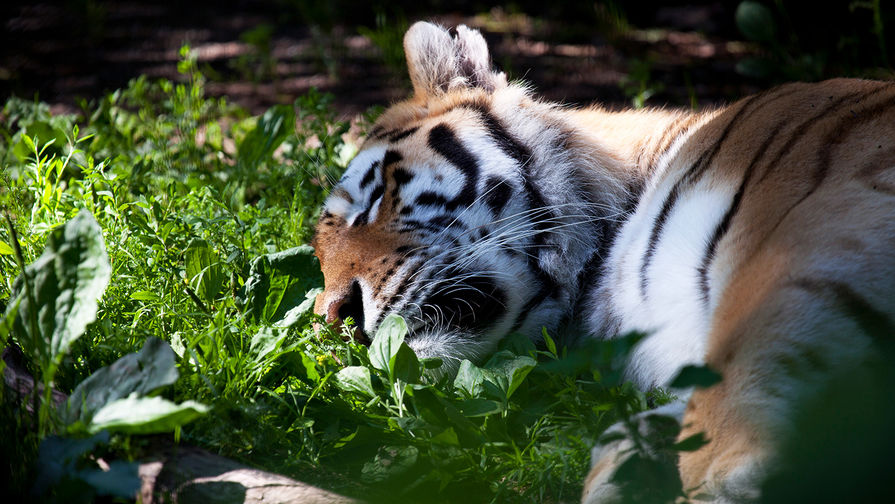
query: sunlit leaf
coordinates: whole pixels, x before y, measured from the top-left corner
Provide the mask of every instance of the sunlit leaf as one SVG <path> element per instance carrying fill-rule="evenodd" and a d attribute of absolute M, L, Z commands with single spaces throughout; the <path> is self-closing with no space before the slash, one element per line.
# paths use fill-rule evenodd
<path fill-rule="evenodd" d="M 17 339 L 26 351 L 38 359 L 45 373 L 51 375 L 73 342 L 83 334 L 86 328 L 96 317 L 98 302 L 110 281 L 111 269 L 100 227 L 88 210 L 82 210 L 74 218 L 50 234 L 42 255 L 25 269 L 36 306 L 32 305 L 27 295 L 22 298 L 14 328 Z M 21 275 L 14 284 L 15 292 L 25 292 Z"/>
<path fill-rule="evenodd" d="M 420 363 L 412 349 L 407 344 L 402 342 L 393 360 L 394 375 L 396 379 L 399 379 L 406 383 L 417 383 L 420 379 Z"/>
<path fill-rule="evenodd" d="M 482 393 L 483 387 L 484 375 L 481 369 L 476 366 L 470 361 L 464 359 L 461 363 L 454 381 L 454 387 L 461 391 L 468 397 L 477 397 Z"/>
<path fill-rule="evenodd" d="M 208 243 L 203 240 L 194 239 L 189 244 L 185 252 L 185 267 L 187 278 L 194 289 L 199 298 L 206 302 L 211 302 L 220 291 L 226 278 L 223 268 L 217 255 Z"/>
<path fill-rule="evenodd" d="M 376 395 L 372 385 L 370 371 L 368 368 L 360 366 L 349 366 L 340 370 L 336 375 L 336 382 L 339 387 L 346 391 L 360 393 L 369 397 L 375 397 Z"/>
<path fill-rule="evenodd" d="M 389 314 L 383 321 L 377 330 L 369 349 L 369 357 L 372 365 L 387 374 L 393 382 L 395 378 L 395 362 L 394 360 L 400 349 L 408 330 L 406 323 L 403 318 L 395 314 Z"/>
<path fill-rule="evenodd" d="M 69 398 L 64 416 L 67 423 L 79 421 L 87 424 L 95 413 L 111 402 L 136 394 L 143 396 L 150 394 L 162 387 L 175 383 L 178 377 L 175 361 L 175 353 L 167 343 L 155 337 L 148 338 L 140 352 L 126 355 L 109 366 L 101 368 L 79 384 Z"/>
<path fill-rule="evenodd" d="M 288 105 L 276 105 L 265 112 L 258 120 L 255 128 L 248 133 L 239 144 L 237 148 L 237 157 L 240 168 L 244 170 L 256 169 L 257 165 L 269 159 L 278 146 L 295 130 L 295 113 L 293 107 Z"/>
<path fill-rule="evenodd" d="M 133 395 L 126 398 L 117 400 L 107 404 L 94 415 L 88 427 L 89 432 L 94 433 L 104 430 L 134 434 L 144 434 L 168 432 L 201 416 L 208 411 L 207 406 L 194 401 L 187 401 L 177 404 L 161 397 L 139 397 Z"/>
<path fill-rule="evenodd" d="M 319 263 L 315 256 L 313 248 L 309 246 L 300 246 L 280 252 L 258 257 L 252 261 L 249 276 L 246 282 L 247 305 L 251 308 L 254 316 L 265 322 L 274 322 L 285 318 L 289 312 L 297 307 L 306 310 L 312 308 L 313 302 L 308 302 L 310 291 L 324 285 Z"/>

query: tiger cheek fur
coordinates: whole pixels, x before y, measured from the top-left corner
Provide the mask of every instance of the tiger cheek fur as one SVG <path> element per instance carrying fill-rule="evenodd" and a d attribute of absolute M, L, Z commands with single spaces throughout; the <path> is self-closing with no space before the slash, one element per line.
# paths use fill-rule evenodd
<path fill-rule="evenodd" d="M 856 313 L 869 312 L 894 333 L 895 249 L 895 89 L 887 83 L 848 80 L 786 85 L 718 109 L 698 113 L 662 109 L 612 112 L 597 107 L 573 109 L 536 101 L 526 89 L 492 70 L 485 41 L 478 32 L 461 26 L 454 33 L 427 23 L 416 23 L 404 38 L 414 95 L 384 111 L 324 206 L 314 243 L 326 279 L 314 310 L 331 321 L 350 317 L 369 336 L 390 311 L 403 315 L 409 324 L 408 342 L 420 356 L 441 356 L 448 374 L 464 359 L 482 359 L 509 332 L 518 331 L 538 339 L 542 327 L 606 338 L 638 330 L 649 334 L 629 359 L 628 377 L 643 388 L 666 386 L 683 366 L 707 364 L 722 373 L 723 381 L 710 389 L 678 391 L 681 399 L 660 411 L 683 419 L 683 436 L 705 431 L 711 443 L 680 458 L 679 467 L 685 486 L 717 502 L 752 501 L 788 428 L 797 393 L 816 386 L 834 367 L 862 361 L 880 335 L 868 333 Z M 618 495 L 610 477 L 628 453 L 621 444 L 596 448 L 593 468 L 585 483 L 585 502 L 606 502 Z"/>

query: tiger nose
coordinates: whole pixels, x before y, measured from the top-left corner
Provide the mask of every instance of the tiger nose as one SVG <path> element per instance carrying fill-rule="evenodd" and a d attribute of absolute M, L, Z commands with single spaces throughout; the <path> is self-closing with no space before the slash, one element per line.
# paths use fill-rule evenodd
<path fill-rule="evenodd" d="M 364 323 L 363 296 L 362 290 L 359 282 L 355 280 L 348 291 L 332 300 L 327 308 L 325 321 L 331 323 L 337 320 L 343 321 L 349 317 L 353 319 L 356 332 L 356 337 L 363 342 L 368 339 L 363 331 Z"/>

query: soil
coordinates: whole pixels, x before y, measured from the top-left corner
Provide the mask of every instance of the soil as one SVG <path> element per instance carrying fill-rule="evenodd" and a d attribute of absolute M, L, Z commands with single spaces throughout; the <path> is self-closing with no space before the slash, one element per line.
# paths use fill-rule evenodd
<path fill-rule="evenodd" d="M 234 1 L 214 2 L 203 0 L 182 3 L 150 1 L 110 2 L 71 0 L 64 2 L 13 2 L 0 8 L 3 29 L 0 50 L 0 100 L 14 94 L 50 102 L 57 111 L 77 111 L 80 99 L 91 100 L 120 87 L 139 74 L 177 80 L 178 49 L 186 42 L 197 52 L 200 66 L 209 78 L 207 89 L 212 96 L 224 96 L 258 114 L 275 103 L 289 103 L 312 87 L 335 94 L 335 106 L 342 117 L 351 117 L 374 105 L 385 105 L 407 94 L 409 87 L 399 55 L 389 57 L 400 39 L 400 28 L 373 30 L 385 52 L 357 28 L 358 24 L 334 24 L 325 29 L 302 21 L 300 14 L 285 8 L 289 2 Z M 654 28 L 581 26 L 572 20 L 548 20 L 521 14 L 509 14 L 498 7 L 480 15 L 453 13 L 412 17 L 439 21 L 445 25 L 467 24 L 481 29 L 490 43 L 495 64 L 514 78 L 526 80 L 546 99 L 573 104 L 597 102 L 613 107 L 629 106 L 641 83 L 651 95 L 647 105 L 708 106 L 747 95 L 759 88 L 736 73 L 735 64 L 750 53 L 749 46 L 737 41 L 730 28 L 733 12 L 721 2 L 692 2 L 699 5 L 658 8 L 634 17 Z"/>

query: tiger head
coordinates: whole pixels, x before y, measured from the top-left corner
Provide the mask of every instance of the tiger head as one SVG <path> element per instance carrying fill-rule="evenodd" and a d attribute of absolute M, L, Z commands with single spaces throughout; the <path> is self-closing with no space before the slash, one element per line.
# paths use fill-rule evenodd
<path fill-rule="evenodd" d="M 414 95 L 384 111 L 325 203 L 313 243 L 325 277 L 325 291 L 318 297 L 314 310 L 330 322 L 350 316 L 363 333 L 371 336 L 388 313 L 402 314 L 410 328 L 406 341 L 420 357 L 440 357 L 445 363 L 444 372 L 450 372 L 463 359 L 476 360 L 494 350 L 499 339 L 515 330 L 538 340 L 542 326 L 552 331 L 570 318 L 584 286 L 582 280 L 598 267 L 612 230 L 613 215 L 623 206 L 624 184 L 603 170 L 592 146 L 563 121 L 563 108 L 533 100 L 525 86 L 508 83 L 504 73 L 493 71 L 485 40 L 478 31 L 462 26 L 450 31 L 428 23 L 415 23 L 403 39 Z"/>

